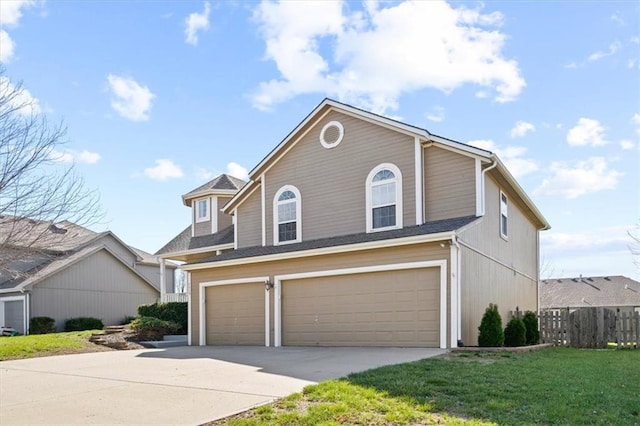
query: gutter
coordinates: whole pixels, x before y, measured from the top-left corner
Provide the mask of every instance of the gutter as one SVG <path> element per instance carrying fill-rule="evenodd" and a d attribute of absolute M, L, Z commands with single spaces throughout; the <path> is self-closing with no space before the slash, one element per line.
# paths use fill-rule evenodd
<path fill-rule="evenodd" d="M 491 157 L 492 164 L 481 172 L 481 193 L 482 191 L 481 198 L 481 216 L 484 216 L 486 211 L 486 191 L 485 176 L 487 172 L 493 169 L 498 166 L 498 162 L 494 153 Z"/>

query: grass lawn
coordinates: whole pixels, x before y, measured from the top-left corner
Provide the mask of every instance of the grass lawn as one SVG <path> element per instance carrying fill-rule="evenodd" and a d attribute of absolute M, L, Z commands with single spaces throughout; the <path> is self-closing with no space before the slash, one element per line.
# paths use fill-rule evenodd
<path fill-rule="evenodd" d="M 329 381 L 306 387 L 303 392 L 214 424 L 245 425 L 284 424 L 292 425 L 341 424 L 383 425 L 420 424 L 529 424 L 640 425 L 640 350 L 584 350 L 564 348 L 552 348 L 540 351 L 522 354 L 464 354 L 448 358 L 428 359 L 416 362 L 385 367 L 351 375 L 345 379 Z"/>
<path fill-rule="evenodd" d="M 109 350 L 101 346 L 88 342 L 88 339 L 92 333 L 98 333 L 102 330 L 94 330 L 92 331 L 68 332 L 38 335 L 34 335 L 7 337 L 0 337 L 0 361 L 12 359 L 16 359 L 65 354 L 92 352 L 100 350 Z"/>

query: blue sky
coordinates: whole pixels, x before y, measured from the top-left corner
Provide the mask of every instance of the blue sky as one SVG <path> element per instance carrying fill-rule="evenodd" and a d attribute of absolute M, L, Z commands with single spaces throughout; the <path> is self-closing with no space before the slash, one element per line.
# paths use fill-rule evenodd
<path fill-rule="evenodd" d="M 640 278 L 628 246 L 640 216 L 639 194 L 640 90 L 640 5 L 636 1 L 580 2 L 332 2 L 74 1 L 31 1 L 3 0 L 0 4 L 0 58 L 10 79 L 20 81 L 52 121 L 63 120 L 68 127 L 68 142 L 60 153 L 60 161 L 74 161 L 90 187 L 99 190 L 106 218 L 95 230 L 110 229 L 129 244 L 153 253 L 189 224 L 189 210 L 181 204 L 180 196 L 224 171 L 242 178 L 326 96 L 428 129 L 432 133 L 496 151 L 554 228 L 542 234 L 543 276 L 618 275 Z"/>

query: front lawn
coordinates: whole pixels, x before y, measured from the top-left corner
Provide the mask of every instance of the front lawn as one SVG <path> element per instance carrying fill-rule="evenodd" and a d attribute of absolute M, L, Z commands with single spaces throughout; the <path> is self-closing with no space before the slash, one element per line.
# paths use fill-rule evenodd
<path fill-rule="evenodd" d="M 16 359 L 65 354 L 90 352 L 104 350 L 109 350 L 89 342 L 88 339 L 92 333 L 99 333 L 101 330 L 70 332 L 8 337 L 0 337 L 0 361 L 12 359 Z"/>
<path fill-rule="evenodd" d="M 525 354 L 463 354 L 455 357 L 431 359 L 380 368 L 307 387 L 303 392 L 215 424 L 244 425 L 281 424 L 311 425 L 320 424 L 365 424 L 369 425 L 406 424 L 531 424 L 640 425 L 640 350 L 583 350 L 564 348 L 552 348 Z"/>

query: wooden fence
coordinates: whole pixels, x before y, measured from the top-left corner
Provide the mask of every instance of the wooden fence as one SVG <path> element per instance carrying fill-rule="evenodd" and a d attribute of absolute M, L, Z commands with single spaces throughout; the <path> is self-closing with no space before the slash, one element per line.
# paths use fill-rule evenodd
<path fill-rule="evenodd" d="M 539 313 L 540 339 L 541 343 L 551 343 L 557 346 L 567 346 L 589 348 L 607 348 L 609 343 L 617 343 L 617 348 L 631 348 L 640 349 L 640 312 L 617 312 L 602 308 L 583 308 L 572 312 L 567 309 L 542 311 Z M 523 317 L 522 311 L 517 310 L 511 312 L 511 316 Z"/>

